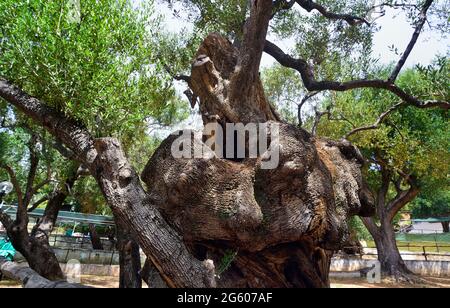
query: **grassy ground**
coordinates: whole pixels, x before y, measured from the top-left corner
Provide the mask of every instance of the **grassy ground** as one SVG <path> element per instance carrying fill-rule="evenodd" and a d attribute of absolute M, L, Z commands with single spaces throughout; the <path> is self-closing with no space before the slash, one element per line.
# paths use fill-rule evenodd
<path fill-rule="evenodd" d="M 450 243 L 440 243 L 436 244 L 435 242 L 428 242 L 408 241 L 397 241 L 400 250 L 403 251 L 419 252 L 423 253 L 423 247 L 425 247 L 427 253 L 450 253 Z M 368 248 L 376 248 L 375 243 L 373 242 L 367 242 Z"/>

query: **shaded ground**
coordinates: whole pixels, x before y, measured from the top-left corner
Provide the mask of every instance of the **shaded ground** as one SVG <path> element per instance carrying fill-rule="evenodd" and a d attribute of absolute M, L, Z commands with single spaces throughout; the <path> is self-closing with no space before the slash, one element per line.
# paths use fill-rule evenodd
<path fill-rule="evenodd" d="M 390 282 L 384 282 L 380 284 L 370 284 L 365 279 L 353 278 L 333 278 L 331 287 L 334 288 L 450 288 L 450 277 L 446 278 L 442 278 L 424 277 L 423 279 L 425 280 L 423 284 L 413 285 Z M 119 284 L 117 277 L 84 276 L 82 276 L 81 283 L 90 286 L 97 288 L 118 288 Z M 12 281 L 0 281 L 0 288 L 20 288 L 21 285 Z"/>

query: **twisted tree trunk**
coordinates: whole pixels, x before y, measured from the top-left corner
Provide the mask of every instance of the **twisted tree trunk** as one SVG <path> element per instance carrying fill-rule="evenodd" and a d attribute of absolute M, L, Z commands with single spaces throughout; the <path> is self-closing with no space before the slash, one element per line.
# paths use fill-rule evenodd
<path fill-rule="evenodd" d="M 199 99 L 204 124 L 217 123 L 226 131 L 229 123 L 264 123 L 275 132 L 270 138 L 269 152 L 259 151 L 258 158 L 224 159 L 210 152 L 209 158 L 182 159 L 173 157 L 171 149 L 177 136 L 172 136 L 165 140 L 146 166 L 142 177 L 148 188 L 147 192 L 141 185 L 141 180 L 127 160 L 119 142 L 113 138 L 94 139 L 80 124 L 53 110 L 4 81 L 0 80 L 0 95 L 42 125 L 76 154 L 77 158 L 87 166 L 96 179 L 117 220 L 131 229 L 134 237 L 169 287 L 209 287 L 222 286 L 245 287 L 325 287 L 329 286 L 328 273 L 332 251 L 341 247 L 347 236 L 347 218 L 352 215 L 369 215 L 372 211 L 372 199 L 362 178 L 361 169 L 363 161 L 357 149 L 347 142 L 320 141 L 299 128 L 280 122 L 276 113 L 265 97 L 259 74 L 259 67 L 272 10 L 272 0 L 251 1 L 251 13 L 245 27 L 241 47 L 237 49 L 223 37 L 213 34 L 207 37 L 200 47 L 193 65 L 189 85 Z M 266 169 L 262 166 L 274 150 L 279 150 L 279 164 L 272 169 Z M 193 147 L 204 147 L 203 139 L 194 139 L 189 141 Z"/>
<path fill-rule="evenodd" d="M 392 199 L 388 201 L 388 194 L 394 173 L 386 164 L 381 163 L 381 185 L 377 195 L 377 215 L 380 223 L 379 227 L 376 223 L 374 218 L 363 218 L 363 222 L 374 239 L 377 248 L 378 258 L 381 265 L 381 271 L 384 276 L 388 276 L 400 281 L 414 282 L 415 279 L 403 260 L 397 245 L 393 221 L 398 212 L 403 208 L 419 194 L 420 190 L 416 185 L 414 180 L 409 177 L 404 178 L 400 176 L 395 185 L 397 192 L 396 196 Z M 404 191 L 401 187 L 401 183 L 404 179 L 411 186 Z"/>

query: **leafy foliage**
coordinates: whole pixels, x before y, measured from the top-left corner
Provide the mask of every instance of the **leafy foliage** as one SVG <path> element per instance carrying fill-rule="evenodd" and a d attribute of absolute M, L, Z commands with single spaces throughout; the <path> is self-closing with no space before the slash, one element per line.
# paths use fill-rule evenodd
<path fill-rule="evenodd" d="M 38 0 L 16 1 L 5 0 L 0 3 L 0 75 L 10 80 L 31 94 L 43 100 L 50 105 L 81 121 L 98 136 L 119 136 L 134 131 L 143 125 L 150 117 L 159 119 L 164 123 L 183 117 L 185 113 L 171 83 L 171 77 L 167 74 L 158 60 L 156 49 L 157 44 L 153 39 L 153 34 L 158 28 L 158 19 L 152 8 L 151 1 L 140 8 L 133 7 L 130 1 L 122 0 L 109 0 L 101 1 L 89 0 L 81 1 L 79 20 L 73 20 L 74 8 L 67 5 L 73 2 L 69 0 L 43 1 Z"/>
<path fill-rule="evenodd" d="M 351 141 L 357 145 L 369 160 L 374 158 L 375 152 L 382 153 L 383 159 L 395 170 L 415 175 L 419 180 L 422 187 L 438 186 L 448 180 L 450 161 L 448 154 L 450 130 L 447 111 L 437 110 L 422 110 L 412 107 L 403 107 L 389 115 L 378 129 L 361 132 L 351 137 Z M 398 99 L 384 91 L 372 90 L 360 90 L 334 94 L 323 104 L 332 105 L 333 118 L 322 121 L 319 131 L 321 135 L 339 139 L 355 127 L 363 127 L 376 122 L 378 116 L 397 103 Z M 419 68 L 406 70 L 399 78 L 398 83 L 408 88 L 415 94 L 426 93 L 440 99 L 449 99 L 448 87 L 443 85 L 450 82 L 449 75 L 445 73 L 448 69 L 448 61 L 438 60 L 425 71 Z M 376 177 L 378 169 L 375 165 L 368 172 Z M 437 83 L 436 79 L 441 79 Z"/>
<path fill-rule="evenodd" d="M 446 190 L 433 191 L 425 192 L 414 201 L 411 206 L 412 214 L 413 218 L 428 218 L 432 217 L 436 218 L 441 217 L 450 217 L 450 191 L 447 186 Z"/>

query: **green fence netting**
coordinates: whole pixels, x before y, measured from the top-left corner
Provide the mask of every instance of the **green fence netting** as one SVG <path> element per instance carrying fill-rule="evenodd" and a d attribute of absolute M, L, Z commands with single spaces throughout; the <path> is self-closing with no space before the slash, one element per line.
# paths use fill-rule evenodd
<path fill-rule="evenodd" d="M 397 234 L 396 237 L 397 241 L 408 242 L 429 242 L 442 243 L 446 243 L 450 244 L 450 233 L 432 234 L 409 234 L 404 233 L 400 234 Z"/>
<path fill-rule="evenodd" d="M 10 242 L 4 239 L 1 239 L 0 237 L 0 257 L 2 257 L 9 261 L 13 261 L 16 251 Z"/>

